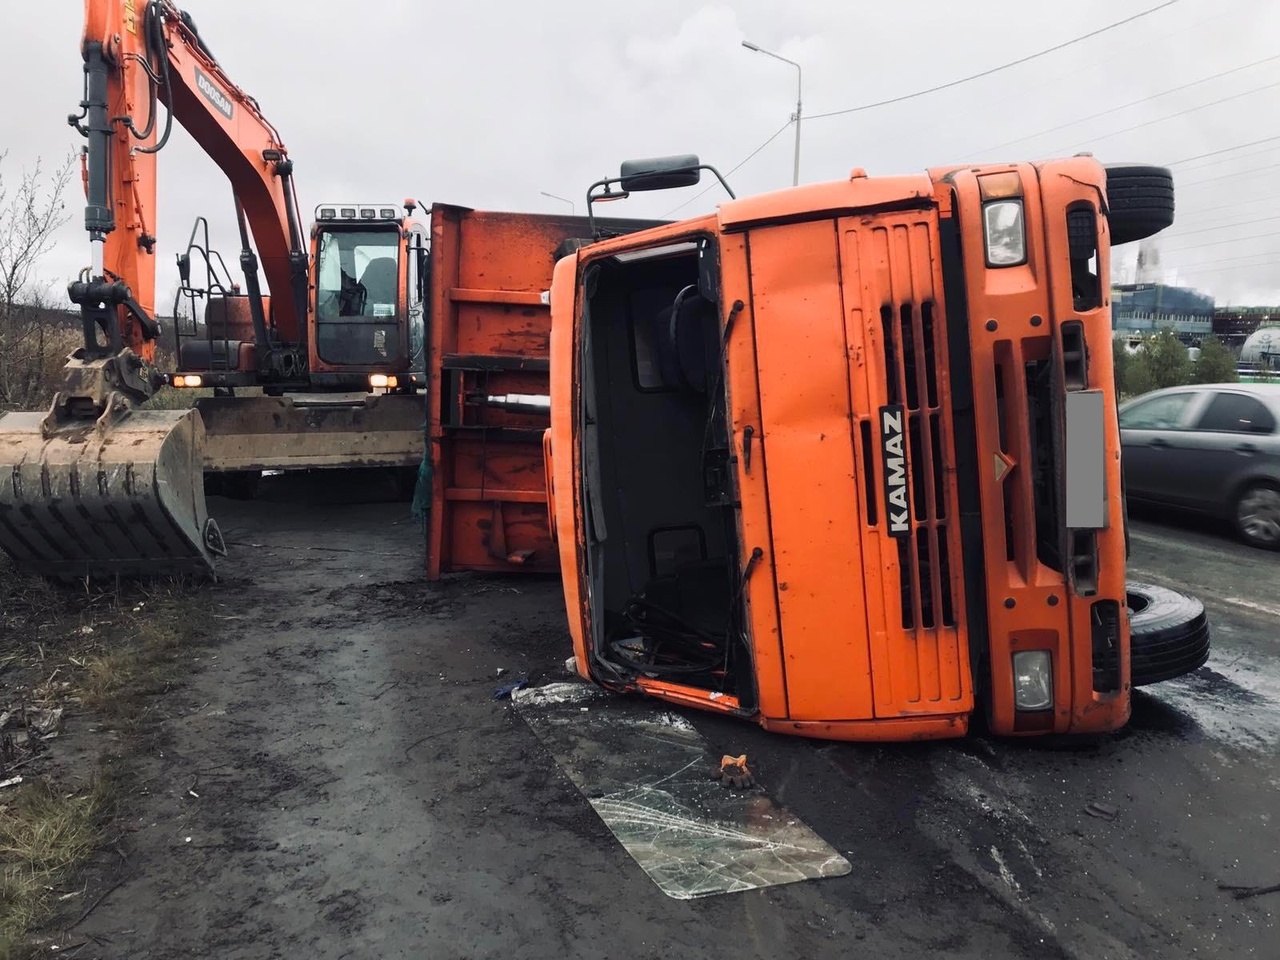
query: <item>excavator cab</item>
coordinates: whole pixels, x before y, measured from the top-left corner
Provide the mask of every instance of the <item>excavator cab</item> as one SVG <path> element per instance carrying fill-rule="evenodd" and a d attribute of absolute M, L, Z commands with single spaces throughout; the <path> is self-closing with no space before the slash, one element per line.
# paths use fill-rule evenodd
<path fill-rule="evenodd" d="M 337 388 L 380 387 L 392 392 L 412 392 L 415 386 L 414 373 L 421 375 L 427 242 L 425 229 L 389 205 L 369 206 L 320 205 L 312 232 L 314 334 L 309 363 L 313 383 Z"/>

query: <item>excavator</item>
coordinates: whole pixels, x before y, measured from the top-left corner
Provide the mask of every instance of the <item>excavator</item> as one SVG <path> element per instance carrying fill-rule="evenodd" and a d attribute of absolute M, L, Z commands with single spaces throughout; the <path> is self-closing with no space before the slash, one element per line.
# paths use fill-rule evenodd
<path fill-rule="evenodd" d="M 68 289 L 80 317 L 84 343 L 68 358 L 61 390 L 45 413 L 12 413 L 0 421 L 0 544 L 27 570 L 65 577 L 210 571 L 226 544 L 205 503 L 204 474 L 242 483 L 268 467 L 415 466 L 423 456 L 424 402 L 411 367 L 423 340 L 422 289 L 427 253 L 426 229 L 409 219 L 417 204 L 355 204 L 326 206 L 308 236 L 299 214 L 292 161 L 279 134 L 252 99 L 227 77 L 189 15 L 167 0 L 86 0 L 83 38 L 84 94 L 80 112 L 68 120 L 86 140 L 81 156 L 91 265 Z M 204 324 L 175 330 L 176 370 L 164 371 L 156 360 L 162 330 L 155 313 L 157 155 L 169 140 L 176 119 L 230 179 L 242 246 L 243 291 L 208 246 L 208 221 L 201 221 L 178 261 L 182 297 L 204 300 Z M 164 386 L 214 389 L 185 410 L 144 409 L 144 404 Z M 204 289 L 191 286 L 193 258 L 206 269 Z M 305 404 L 287 394 L 307 393 Z M 259 268 L 271 295 L 262 292 Z"/>
<path fill-rule="evenodd" d="M 227 545 L 206 503 L 206 491 L 244 496 L 264 470 L 382 467 L 422 476 L 418 494 L 427 502 L 427 576 L 462 570 L 554 571 L 558 562 L 546 519 L 542 435 L 548 421 L 549 289 L 556 258 L 586 234 L 587 218 L 479 211 L 432 203 L 426 225 L 413 219 L 418 203 L 321 203 L 308 233 L 300 217 L 292 158 L 258 103 L 227 76 L 189 15 L 170 0 L 84 0 L 84 101 L 69 121 L 85 139 L 82 163 L 91 264 L 69 288 L 84 338 L 65 364 L 63 385 L 47 411 L 0 415 L 0 546 L 25 570 L 56 578 L 212 574 Z M 163 332 L 156 313 L 156 166 L 176 119 L 221 170 L 232 186 L 243 287 L 209 244 L 208 221 L 201 218 L 177 260 L 180 293 L 193 307 L 174 329 L 175 362 L 156 354 Z M 164 388 L 207 392 L 185 410 L 158 409 L 146 402 Z M 592 229 L 616 235 L 653 225 L 646 221 L 594 219 Z"/>

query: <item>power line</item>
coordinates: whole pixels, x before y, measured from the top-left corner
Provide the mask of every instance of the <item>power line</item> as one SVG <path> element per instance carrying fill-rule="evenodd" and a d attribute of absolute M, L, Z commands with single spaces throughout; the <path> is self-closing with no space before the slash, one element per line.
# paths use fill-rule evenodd
<path fill-rule="evenodd" d="M 1251 220 L 1230 222 L 1216 226 L 1202 228 L 1189 231 L 1178 231 L 1177 236 L 1185 236 L 1225 229 L 1230 229 L 1242 226 L 1268 222 L 1280 219 L 1280 215 Z"/>
<path fill-rule="evenodd" d="M 903 102 L 964 84 L 1029 62 L 1077 44 L 1147 16 L 1175 4 L 1180 0 L 1167 0 L 1165 2 L 1134 15 L 1041 51 L 978 73 L 909 94 L 845 109 L 811 115 L 803 119 L 814 120 L 854 113 Z"/>
<path fill-rule="evenodd" d="M 1220 221 L 1224 219 L 1230 221 L 1233 216 L 1243 215 L 1239 213 L 1211 216 L 1205 215 L 1243 206 L 1258 206 L 1269 203 L 1273 204 L 1280 199 L 1280 194 L 1265 194 L 1257 196 L 1253 196 L 1234 202 L 1211 207 L 1179 209 L 1178 225 L 1196 224 L 1206 221 L 1211 222 Z"/>
<path fill-rule="evenodd" d="M 1236 151 L 1261 144 L 1280 140 L 1280 135 L 1277 135 L 1250 142 L 1197 155 L 1170 162 L 1164 165 L 1171 167 L 1202 159 Z"/>
<path fill-rule="evenodd" d="M 1243 270 L 1280 264 L 1280 260 L 1273 259 L 1259 263 L 1221 266 L 1202 269 L 1196 266 L 1179 266 L 1175 269 L 1180 273 L 1199 274 L 1221 272 L 1233 270 Z"/>
<path fill-rule="evenodd" d="M 785 124 L 738 163 L 724 174 L 726 179 L 757 155 L 793 124 L 794 120 L 789 120 Z M 719 186 L 718 182 L 713 184 L 661 216 L 659 219 L 665 219 Z"/>
<path fill-rule="evenodd" d="M 1240 12 L 1232 9 L 1232 4 L 1254 4 L 1257 0 L 1216 0 L 1215 7 L 1217 12 L 1207 17 L 1192 20 L 1162 35 L 1154 31 L 1143 34 L 1126 43 L 1124 49 L 1124 63 L 1132 65 L 1142 65 L 1146 60 L 1136 55 L 1155 46 L 1162 49 L 1174 38 L 1200 29 L 1211 23 L 1227 18 L 1238 18 Z M 1084 62 L 1074 59 L 1068 62 L 1068 69 L 1051 74 L 1047 71 L 1042 75 L 1037 73 L 1035 78 L 1027 77 L 1027 83 L 1019 85 L 1019 94 L 1025 98 L 1031 93 L 1048 88 L 1059 89 L 1065 81 L 1076 86 L 1082 78 L 1105 79 L 1101 67 L 1114 64 L 1115 56 L 1105 56 Z M 1105 100 L 1113 88 L 1107 84 L 1101 97 L 1090 98 Z"/>
<path fill-rule="evenodd" d="M 1184 212 L 1198 215 L 1239 206 L 1260 204 L 1280 200 L 1280 194 L 1267 194 L 1258 196 L 1249 196 L 1236 201 L 1211 207 L 1192 207 Z"/>
<path fill-rule="evenodd" d="M 1262 239 L 1280 236 L 1280 232 L 1273 232 L 1264 234 L 1228 238 L 1223 240 L 1207 242 L 1193 245 L 1174 247 L 1161 247 L 1161 253 L 1172 253 L 1218 245 Z"/>
<path fill-rule="evenodd" d="M 1273 251 L 1263 252 L 1263 253 L 1247 255 L 1239 257 L 1232 257 L 1223 259 L 1207 261 L 1197 261 L 1196 266 L 1237 263 L 1247 259 L 1254 259 L 1258 257 L 1273 257 L 1277 254 Z"/>
<path fill-rule="evenodd" d="M 973 151 L 970 155 L 987 153 L 1013 145 L 1035 139 L 1053 132 L 1084 123 L 1206 83 L 1263 64 L 1280 59 L 1280 53 L 1249 64 L 1238 66 L 1201 79 L 1162 91 L 1158 93 L 1075 120 L 978 151 Z"/>
<path fill-rule="evenodd" d="M 1207 103 L 1188 108 L 1165 116 L 1140 123 L 1124 129 L 1092 137 L 1088 140 L 1077 143 L 1053 152 L 1060 153 L 1094 144 L 1098 141 L 1122 135 L 1179 117 L 1280 86 L 1280 80 Z"/>
<path fill-rule="evenodd" d="M 1230 179 L 1240 176 L 1250 175 L 1264 172 L 1269 173 L 1274 173 L 1276 168 L 1274 164 L 1269 166 L 1258 168 L 1251 168 L 1247 170 L 1233 172 L 1213 177 L 1178 184 L 1179 187 L 1188 187 Z"/>

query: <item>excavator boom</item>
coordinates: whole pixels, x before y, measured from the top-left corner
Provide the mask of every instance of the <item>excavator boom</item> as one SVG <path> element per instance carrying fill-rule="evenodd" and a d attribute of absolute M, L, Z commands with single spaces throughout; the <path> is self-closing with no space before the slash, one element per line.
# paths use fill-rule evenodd
<path fill-rule="evenodd" d="M 259 255 L 242 255 L 255 320 L 263 315 L 257 279 L 258 257 L 272 292 L 273 340 L 259 349 L 258 373 L 292 378 L 305 369 L 309 257 L 292 181 L 292 163 L 280 138 L 253 100 L 229 80 L 200 36 L 193 20 L 170 0 L 85 0 L 83 54 L 85 82 L 81 112 L 68 120 L 86 139 L 83 168 L 91 265 L 69 288 L 70 300 L 80 308 L 84 343 L 66 361 L 63 386 L 48 412 L 0 415 L 0 547 L 33 572 L 60 577 L 211 572 L 224 544 L 215 522 L 207 516 L 203 491 L 204 425 L 198 412 L 149 410 L 140 408 L 167 380 L 155 365 L 160 326 L 155 319 L 156 159 L 176 119 L 226 174 L 232 186 L 242 227 L 251 227 Z"/>

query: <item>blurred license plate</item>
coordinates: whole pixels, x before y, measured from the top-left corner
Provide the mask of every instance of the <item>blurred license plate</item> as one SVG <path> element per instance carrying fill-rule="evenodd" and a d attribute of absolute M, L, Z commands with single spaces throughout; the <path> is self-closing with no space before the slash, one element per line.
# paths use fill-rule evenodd
<path fill-rule="evenodd" d="M 1065 526 L 1076 529 L 1100 529 L 1105 526 L 1106 510 L 1106 457 L 1104 405 L 1103 391 L 1069 391 L 1065 396 Z"/>

